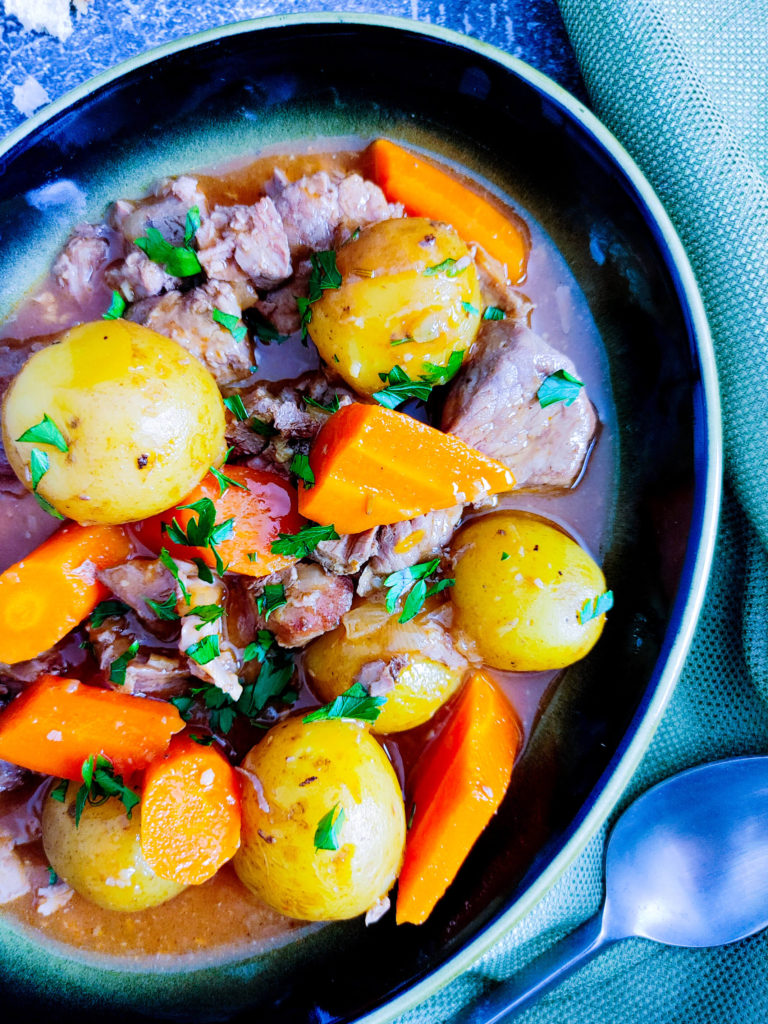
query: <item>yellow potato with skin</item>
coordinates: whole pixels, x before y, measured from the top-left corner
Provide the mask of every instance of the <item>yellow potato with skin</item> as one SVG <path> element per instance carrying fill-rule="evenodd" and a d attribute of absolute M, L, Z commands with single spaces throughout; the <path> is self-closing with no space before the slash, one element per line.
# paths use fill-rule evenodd
<path fill-rule="evenodd" d="M 467 667 L 466 661 L 453 647 L 449 633 L 433 615 L 434 604 L 405 624 L 398 623 L 398 615 L 390 615 L 381 603 L 368 601 L 360 605 L 344 617 L 344 624 L 318 638 L 308 647 L 304 659 L 304 668 L 313 693 L 324 703 L 328 703 L 351 687 L 358 679 L 364 666 L 377 661 L 386 662 L 395 681 L 394 688 L 385 694 L 386 703 L 371 727 L 375 733 L 385 734 L 411 729 L 429 720 L 435 713 L 458 689 Z"/>
<path fill-rule="evenodd" d="M 116 524 L 145 518 L 172 506 L 187 495 L 211 467 L 223 462 L 225 417 L 222 399 L 214 379 L 204 366 L 179 344 L 140 325 L 121 320 L 85 324 L 68 330 L 57 343 L 32 354 L 12 382 L 4 399 L 2 417 L 3 442 L 10 464 L 21 481 L 32 490 L 31 451 L 43 452 L 49 463 L 36 491 L 60 513 L 82 524 Z M 48 415 L 69 447 L 66 453 L 49 444 L 18 440 L 28 430 Z"/>
<path fill-rule="evenodd" d="M 580 622 L 586 602 L 593 601 L 606 591 L 606 582 L 600 567 L 578 543 L 555 525 L 524 511 L 503 511 L 483 516 L 459 530 L 452 545 L 456 584 L 450 593 L 456 609 L 455 625 L 473 640 L 481 657 L 490 667 L 515 671 L 530 671 L 562 668 L 584 657 L 598 640 L 604 626 L 605 614 Z"/>
<path fill-rule="evenodd" d="M 144 860 L 140 845 L 140 808 L 135 806 L 129 819 L 121 802 L 114 797 L 99 805 L 86 804 L 77 827 L 74 818 L 74 807 L 78 784 L 70 782 L 63 804 L 48 796 L 45 801 L 42 818 L 43 845 L 49 862 L 55 873 L 87 900 L 105 909 L 130 912 L 142 910 L 164 903 L 185 889 L 185 885 L 159 878 Z"/>
<path fill-rule="evenodd" d="M 477 273 L 468 249 L 452 227 L 421 218 L 407 218 L 384 221 L 362 229 L 358 237 L 339 248 L 336 259 L 343 282 L 338 290 L 327 289 L 313 306 L 309 331 L 323 359 L 360 393 L 369 395 L 385 386 L 379 375 L 398 365 L 414 380 L 425 371 L 424 363 L 446 366 L 452 352 L 470 350 L 480 326 L 482 303 Z M 442 270 L 434 269 L 450 260 Z"/>
<path fill-rule="evenodd" d="M 249 779 L 243 780 L 241 846 L 232 863 L 242 882 L 265 903 L 285 916 L 312 921 L 348 919 L 366 912 L 384 898 L 397 878 L 403 859 L 406 830 L 404 804 L 399 782 L 383 749 L 359 722 L 332 720 L 307 723 L 294 716 L 272 728 L 241 764 Z M 315 848 L 316 834 L 321 821 L 333 810 L 336 849 Z"/>

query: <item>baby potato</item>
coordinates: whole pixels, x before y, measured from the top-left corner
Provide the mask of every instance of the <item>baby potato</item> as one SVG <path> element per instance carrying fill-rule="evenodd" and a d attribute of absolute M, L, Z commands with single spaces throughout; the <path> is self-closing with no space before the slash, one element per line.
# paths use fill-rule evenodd
<path fill-rule="evenodd" d="M 140 845 L 140 809 L 135 807 L 129 820 L 120 801 L 112 797 L 100 805 L 87 804 L 76 827 L 74 815 L 78 783 L 70 783 L 63 804 L 48 796 L 45 801 L 42 818 L 43 845 L 50 864 L 56 873 L 84 898 L 106 909 L 121 911 L 138 911 L 164 903 L 185 889 L 185 885 L 159 878 L 144 860 Z"/>
<path fill-rule="evenodd" d="M 485 663 L 494 668 L 517 671 L 529 671 L 562 668 L 584 657 L 599 638 L 605 621 L 604 613 L 588 619 L 585 605 L 606 592 L 606 583 L 600 567 L 582 547 L 555 525 L 527 512 L 502 510 L 473 521 L 458 532 L 452 545 L 456 583 L 450 594 L 457 610 L 455 625 L 471 637 Z"/>
<path fill-rule="evenodd" d="M 466 661 L 454 650 L 449 634 L 431 609 L 421 612 L 413 619 L 403 625 L 379 603 L 367 601 L 345 615 L 343 624 L 315 640 L 307 649 L 304 659 L 304 667 L 311 689 L 322 702 L 328 703 L 348 689 L 357 681 L 364 666 L 374 662 L 387 664 L 396 684 L 385 694 L 386 702 L 372 727 L 374 732 L 384 734 L 407 730 L 428 721 L 459 687 L 466 668 Z"/>
<path fill-rule="evenodd" d="M 482 304 L 477 273 L 467 247 L 451 226 L 420 218 L 390 219 L 362 229 L 358 237 L 339 248 L 336 263 L 343 279 L 339 290 L 326 290 L 313 306 L 310 333 L 323 359 L 361 394 L 371 394 L 385 386 L 378 374 L 389 372 L 397 363 L 415 380 L 424 372 L 424 363 L 446 365 L 452 352 L 471 349 L 479 328 Z"/>
<path fill-rule="evenodd" d="M 31 460 L 36 450 L 49 464 L 35 490 L 61 514 L 83 524 L 115 524 L 142 519 L 181 501 L 213 465 L 220 465 L 225 453 L 223 401 L 213 377 L 196 358 L 174 341 L 132 322 L 113 320 L 80 325 L 66 332 L 60 341 L 33 354 L 10 385 L 3 404 L 2 431 L 6 454 L 17 476 L 31 490 L 33 486 Z M 40 438 L 38 430 L 32 440 L 20 441 L 27 431 L 44 421 L 47 416 L 59 433 L 59 447 Z"/>
<path fill-rule="evenodd" d="M 241 846 L 233 861 L 241 881 L 265 903 L 286 916 L 308 920 L 342 920 L 364 913 L 385 897 L 397 878 L 403 859 L 406 829 L 403 796 L 395 773 L 383 749 L 359 722 L 332 720 L 305 723 L 295 716 L 276 725 L 247 755 L 241 766 L 252 782 L 243 784 Z"/>

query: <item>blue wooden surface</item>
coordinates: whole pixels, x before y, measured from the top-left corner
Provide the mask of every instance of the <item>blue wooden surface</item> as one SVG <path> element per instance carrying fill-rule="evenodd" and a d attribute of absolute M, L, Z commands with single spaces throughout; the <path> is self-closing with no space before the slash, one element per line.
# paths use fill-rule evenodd
<path fill-rule="evenodd" d="M 170 40 L 219 25 L 255 17 L 312 10 L 367 12 L 409 17 L 454 29 L 503 48 L 549 75 L 572 92 L 584 98 L 578 70 L 563 27 L 555 0 L 346 0 L 311 0 L 307 4 L 290 0 L 268 3 L 250 0 L 200 0 L 193 4 L 186 0 L 94 0 L 85 14 L 73 14 L 74 32 L 64 43 L 46 34 L 25 32 L 16 18 L 4 16 L 0 33 L 0 137 L 21 123 L 25 116 L 13 104 L 13 90 L 31 74 L 40 82 L 52 100 L 101 71 L 133 55 Z"/>

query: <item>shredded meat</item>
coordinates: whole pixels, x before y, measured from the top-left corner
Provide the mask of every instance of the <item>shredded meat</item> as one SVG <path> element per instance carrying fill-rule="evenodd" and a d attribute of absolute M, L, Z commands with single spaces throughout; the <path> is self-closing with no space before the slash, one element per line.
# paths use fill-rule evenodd
<path fill-rule="evenodd" d="M 108 687 L 128 693 L 137 693 L 165 698 L 182 694 L 188 690 L 190 671 L 185 659 L 178 655 L 166 652 L 160 653 L 141 644 L 134 658 L 126 664 L 124 684 L 107 682 Z M 108 679 L 112 663 L 121 657 L 127 651 L 135 637 L 124 617 L 112 616 L 97 627 L 89 626 L 89 640 L 100 668 Z"/>
<path fill-rule="evenodd" d="M 563 369 L 578 377 L 573 363 L 563 354 L 552 348 L 525 326 L 505 321 L 489 322 L 482 328 L 476 353 L 452 384 L 443 412 L 442 429 L 457 436 L 473 447 L 507 465 L 514 474 L 517 488 L 568 488 L 578 478 L 595 432 L 597 423 L 595 411 L 583 387 L 570 407 L 561 402 L 542 408 L 536 396 L 542 382 L 556 370 Z"/>
<path fill-rule="evenodd" d="M 227 637 L 223 616 L 207 623 L 197 614 L 187 614 L 182 619 L 179 647 L 180 653 L 188 659 L 188 666 L 191 673 L 204 681 L 215 685 L 235 701 L 242 695 L 242 686 L 238 678 L 238 653 Z M 206 605 L 222 605 L 225 595 L 223 582 L 215 574 L 211 583 L 200 580 L 196 566 L 191 563 L 177 561 L 180 577 L 189 595 L 189 609 Z M 202 664 L 188 654 L 190 648 L 205 640 L 206 637 L 216 638 L 219 654 Z M 183 600 L 181 588 L 177 587 L 178 599 Z"/>
<path fill-rule="evenodd" d="M 95 292 L 104 289 L 104 272 L 109 264 L 123 255 L 123 241 L 121 236 L 107 225 L 79 224 L 54 263 L 53 276 L 57 286 L 67 291 L 80 306 L 88 306 Z"/>
<path fill-rule="evenodd" d="M 428 513 L 412 520 L 381 527 L 377 539 L 377 550 L 370 560 L 370 568 L 375 574 L 385 575 L 422 562 L 437 555 L 449 541 L 462 515 L 463 506 L 457 505 L 452 508 Z"/>
<path fill-rule="evenodd" d="M 139 201 L 119 200 L 112 205 L 109 215 L 110 225 L 120 232 L 129 243 L 144 235 L 148 226 L 156 228 L 168 242 L 176 246 L 182 245 L 184 241 L 187 213 L 194 206 L 198 207 L 202 219 L 207 215 L 207 204 L 205 195 L 199 190 L 197 180 L 187 175 L 174 179 L 164 179 L 157 183 L 150 198 Z"/>
<path fill-rule="evenodd" d="M 109 287 L 120 292 L 129 303 L 159 295 L 176 289 L 181 283 L 179 279 L 169 274 L 157 263 L 149 259 L 143 251 L 134 247 L 124 259 L 108 269 L 105 274 L 105 281 Z"/>
<path fill-rule="evenodd" d="M 361 533 L 357 534 L 342 535 L 338 540 L 321 541 L 317 546 L 311 557 L 318 562 L 327 570 L 333 573 L 343 575 L 358 573 L 377 550 L 378 527 Z"/>
<path fill-rule="evenodd" d="M 252 205 L 218 206 L 202 223 L 197 235 L 200 262 L 210 278 L 222 281 L 236 281 L 243 278 L 249 279 L 257 288 L 272 288 L 292 275 L 292 269 L 288 241 L 283 224 L 272 199 L 265 197 Z"/>
<path fill-rule="evenodd" d="M 280 334 L 289 335 L 299 330 L 301 325 L 301 318 L 296 301 L 297 297 L 307 298 L 311 266 L 310 260 L 299 261 L 292 279 L 286 285 L 274 291 L 270 292 L 255 304 L 258 311 L 269 320 Z"/>
<path fill-rule="evenodd" d="M 300 647 L 338 625 L 342 616 L 352 607 L 353 583 L 345 577 L 327 574 L 318 566 L 300 562 L 282 575 L 287 603 L 270 614 L 268 620 L 262 615 L 257 615 L 257 628 L 271 630 L 281 646 L 288 648 Z M 258 584 L 253 590 L 257 595 L 262 587 Z"/>
<path fill-rule="evenodd" d="M 248 377 L 253 363 L 253 351 L 249 339 L 237 341 L 231 332 L 212 319 L 213 309 L 240 317 L 241 309 L 231 285 L 221 282 L 212 281 L 185 293 L 175 291 L 137 303 L 129 310 L 128 319 L 146 326 L 178 342 L 205 365 L 221 385 Z"/>
<path fill-rule="evenodd" d="M 6 904 L 29 892 L 31 888 L 30 880 L 24 863 L 15 848 L 12 838 L 4 833 L 0 833 L 0 904 Z"/>
<path fill-rule="evenodd" d="M 175 589 L 175 582 L 171 574 L 159 559 L 137 558 L 111 568 L 96 571 L 97 578 L 108 587 L 115 597 L 131 607 L 142 620 L 148 623 L 155 623 L 159 621 L 157 615 L 147 603 L 146 598 L 162 603 Z"/>

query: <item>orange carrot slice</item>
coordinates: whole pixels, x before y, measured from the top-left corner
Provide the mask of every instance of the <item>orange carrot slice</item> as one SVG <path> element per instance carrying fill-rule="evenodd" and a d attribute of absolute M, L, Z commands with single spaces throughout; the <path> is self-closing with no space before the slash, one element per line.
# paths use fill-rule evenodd
<path fill-rule="evenodd" d="M 526 230 L 515 218 L 426 160 L 385 139 L 376 139 L 370 147 L 374 178 L 390 202 L 401 202 L 409 215 L 429 218 L 452 224 L 465 242 L 478 244 L 503 265 L 511 282 L 520 282 L 525 274 L 529 244 Z"/>
<path fill-rule="evenodd" d="M 110 591 L 95 578 L 95 570 L 118 565 L 131 554 L 132 546 L 124 528 L 117 526 L 82 526 L 70 524 L 62 528 L 22 560 L 8 568 L 0 577 L 0 662 L 10 664 L 31 659 L 51 647 L 82 621 Z"/>
<path fill-rule="evenodd" d="M 299 494 L 299 509 L 304 516 L 324 525 L 333 524 L 339 533 L 358 533 L 375 526 L 407 520 L 430 511 L 446 508 L 511 489 L 514 484 L 513 474 L 502 464 L 471 448 L 457 438 L 428 426 L 403 413 L 386 408 L 355 403 L 341 409 L 328 418 L 310 452 L 310 465 L 316 481 L 310 489 L 302 485 Z"/>
<path fill-rule="evenodd" d="M 192 504 L 204 498 L 211 499 L 216 509 L 216 524 L 233 519 L 231 536 L 215 545 L 223 564 L 232 572 L 258 577 L 286 568 L 297 560 L 293 557 L 271 554 L 271 544 L 278 539 L 279 533 L 296 533 L 304 523 L 297 510 L 297 492 L 290 482 L 274 473 L 245 466 L 223 466 L 221 472 L 233 481 L 222 494 L 219 483 L 211 472 L 201 482 L 179 505 Z M 165 546 L 173 557 L 183 559 L 200 558 L 213 569 L 217 565 L 211 547 L 191 547 L 171 542 L 164 528 L 171 525 L 174 518 L 185 533 L 190 521 L 197 518 L 197 511 L 175 507 L 131 526 L 137 537 L 156 554 Z"/>
<path fill-rule="evenodd" d="M 404 863 L 399 879 L 396 912 L 397 922 L 418 924 L 424 922 L 455 876 L 479 836 L 498 807 L 508 787 L 521 736 L 518 720 L 504 696 L 484 673 L 478 671 L 470 677 L 445 728 L 413 767 L 416 781 L 412 794 L 414 814 L 407 840 Z"/>
<path fill-rule="evenodd" d="M 83 762 L 92 754 L 102 754 L 111 760 L 117 773 L 126 774 L 142 769 L 167 748 L 173 734 L 185 727 L 176 707 L 164 701 L 139 697 L 85 685 L 76 680 L 45 675 L 21 693 L 0 715 L 0 758 L 35 772 L 76 780 L 80 780 Z"/>
<path fill-rule="evenodd" d="M 143 857 L 159 877 L 184 884 L 199 884 L 212 877 L 219 868 L 234 855 L 239 845 L 241 821 L 239 782 L 235 771 L 223 755 L 213 746 L 203 746 L 186 735 L 174 738 L 166 755 L 147 768 L 142 794 L 140 835 Z"/>

